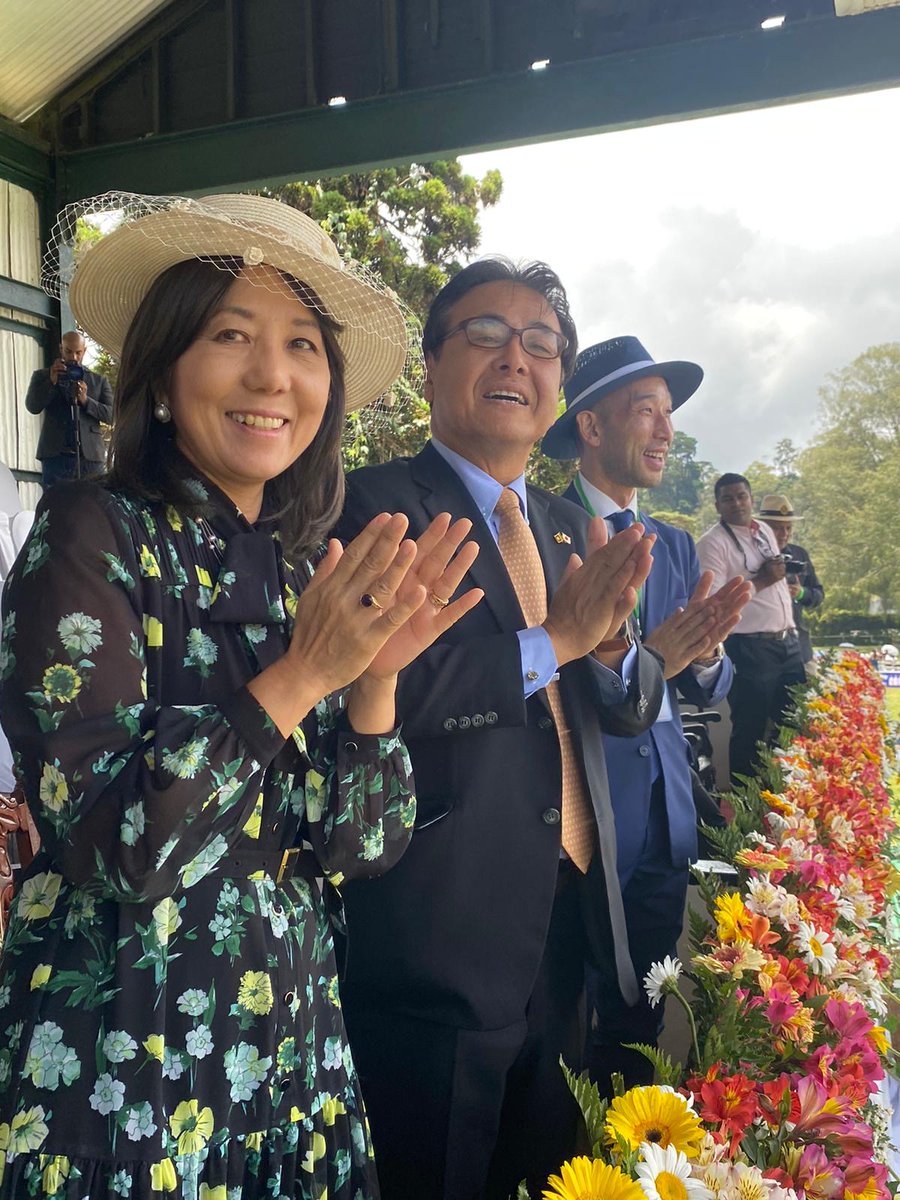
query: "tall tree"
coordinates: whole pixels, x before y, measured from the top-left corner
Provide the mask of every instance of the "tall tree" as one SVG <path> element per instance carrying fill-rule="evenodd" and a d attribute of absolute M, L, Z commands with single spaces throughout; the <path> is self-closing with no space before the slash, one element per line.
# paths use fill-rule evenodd
<path fill-rule="evenodd" d="M 425 320 L 432 299 L 443 286 L 477 251 L 480 241 L 480 212 L 499 201 L 503 180 L 498 170 L 487 171 L 480 180 L 464 173 L 457 159 L 286 184 L 263 191 L 297 208 L 317 221 L 345 254 L 373 270 L 395 292 L 419 321 Z M 414 369 L 398 382 L 380 411 L 353 415 L 343 449 L 347 469 L 416 453 L 428 438 L 429 412 L 422 395 L 422 369 Z"/>
<path fill-rule="evenodd" d="M 829 605 L 867 611 L 874 598 L 888 611 L 900 609 L 900 543 L 896 535 L 896 516 L 900 503 L 900 342 L 870 347 L 847 367 L 829 376 L 820 393 L 823 404 L 823 430 L 797 460 L 807 504 L 802 541 L 810 549 L 829 592 Z"/>
<path fill-rule="evenodd" d="M 696 458 L 697 440 L 678 429 L 674 434 L 667 458 L 666 468 L 661 484 L 642 497 L 643 506 L 651 513 L 666 511 L 688 515 L 694 514 L 700 506 L 704 493 L 715 471 L 710 463 Z"/>

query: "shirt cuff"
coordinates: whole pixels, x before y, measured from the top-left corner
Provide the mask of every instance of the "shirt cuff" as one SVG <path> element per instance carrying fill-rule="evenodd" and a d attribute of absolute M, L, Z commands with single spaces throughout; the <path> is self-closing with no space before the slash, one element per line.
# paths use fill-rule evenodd
<path fill-rule="evenodd" d="M 707 688 L 712 686 L 722 668 L 722 662 L 725 660 L 721 660 L 709 666 L 698 666 L 691 663 L 691 669 L 697 682 L 703 687 Z"/>
<path fill-rule="evenodd" d="M 246 744 L 254 759 L 264 768 L 272 762 L 286 741 L 269 715 L 247 688 L 243 686 L 219 703 L 219 707 L 229 724 Z"/>
<path fill-rule="evenodd" d="M 551 640 L 547 631 L 542 627 L 538 626 L 516 632 L 519 642 L 524 695 L 526 699 L 558 677 L 558 664 Z"/>
<path fill-rule="evenodd" d="M 637 660 L 638 648 L 636 642 L 628 649 L 620 666 L 617 670 L 608 667 L 595 658 L 594 660 L 602 672 L 606 672 L 611 678 L 616 680 L 621 679 L 625 686 L 626 692 L 630 685 Z"/>

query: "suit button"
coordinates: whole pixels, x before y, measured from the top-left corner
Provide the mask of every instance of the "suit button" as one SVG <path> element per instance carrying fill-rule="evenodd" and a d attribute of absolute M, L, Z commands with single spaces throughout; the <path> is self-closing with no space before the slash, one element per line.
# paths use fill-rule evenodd
<path fill-rule="evenodd" d="M 465 715 L 463 715 L 458 718 L 458 726 L 460 730 L 465 730 L 469 728 L 471 724 L 471 721 L 469 717 Z"/>
<path fill-rule="evenodd" d="M 650 754 L 650 749 L 647 745 L 643 745 L 639 747 L 639 754 L 643 757 L 648 757 Z"/>
<path fill-rule="evenodd" d="M 538 727 L 542 730 L 548 730 L 554 727 L 554 723 L 551 717 L 544 715 L 538 721 Z"/>
<path fill-rule="evenodd" d="M 484 714 L 485 723 L 490 726 L 496 724 L 498 719 L 496 712 L 490 711 Z"/>
<path fill-rule="evenodd" d="M 289 991 L 284 994 L 283 1000 L 285 1005 L 289 1006 L 293 1005 L 297 995 L 293 991 Z"/>
<path fill-rule="evenodd" d="M 483 715 L 478 713 L 472 715 L 471 721 L 472 727 L 477 728 L 483 727 L 485 723 L 485 719 Z"/>
<path fill-rule="evenodd" d="M 457 727 L 457 722 L 455 718 L 449 717 L 443 721 L 443 728 L 447 731 L 454 731 Z"/>
<path fill-rule="evenodd" d="M 344 743 L 344 747 L 347 751 L 352 753 L 358 751 L 358 745 L 353 741 L 349 740 Z"/>
<path fill-rule="evenodd" d="M 545 810 L 542 814 L 542 819 L 546 825 L 554 825 L 559 824 L 561 817 L 560 810 L 552 807 Z"/>

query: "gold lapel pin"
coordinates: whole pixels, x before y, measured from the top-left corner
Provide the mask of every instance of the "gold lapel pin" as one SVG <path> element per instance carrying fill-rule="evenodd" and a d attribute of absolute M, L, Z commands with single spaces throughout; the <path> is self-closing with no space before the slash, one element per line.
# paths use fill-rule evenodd
<path fill-rule="evenodd" d="M 561 531 L 554 532 L 554 540 L 559 544 L 563 544 L 570 545 L 572 541 L 571 537 L 567 534 Z"/>

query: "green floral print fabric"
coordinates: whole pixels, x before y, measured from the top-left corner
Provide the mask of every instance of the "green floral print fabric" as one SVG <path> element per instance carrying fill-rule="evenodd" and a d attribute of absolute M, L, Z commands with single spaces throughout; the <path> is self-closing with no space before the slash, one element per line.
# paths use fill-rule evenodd
<path fill-rule="evenodd" d="M 5 591 L 0 687 L 3 721 L 43 844 L 15 900 L 0 963 L 0 1200 L 55 1196 L 69 1200 L 253 1200 L 374 1200 L 377 1186 L 367 1126 L 342 1020 L 332 940 L 342 879 L 382 873 L 399 858 L 410 839 L 415 810 L 408 756 L 399 736 L 356 735 L 345 719 L 340 696 L 326 698 L 286 741 L 244 685 L 287 649 L 297 600 L 310 569 L 286 564 L 272 524 L 250 527 L 213 485 L 195 480 L 208 515 L 198 520 L 85 483 L 49 491 Z M 294 874 L 277 880 L 285 850 Z"/>

